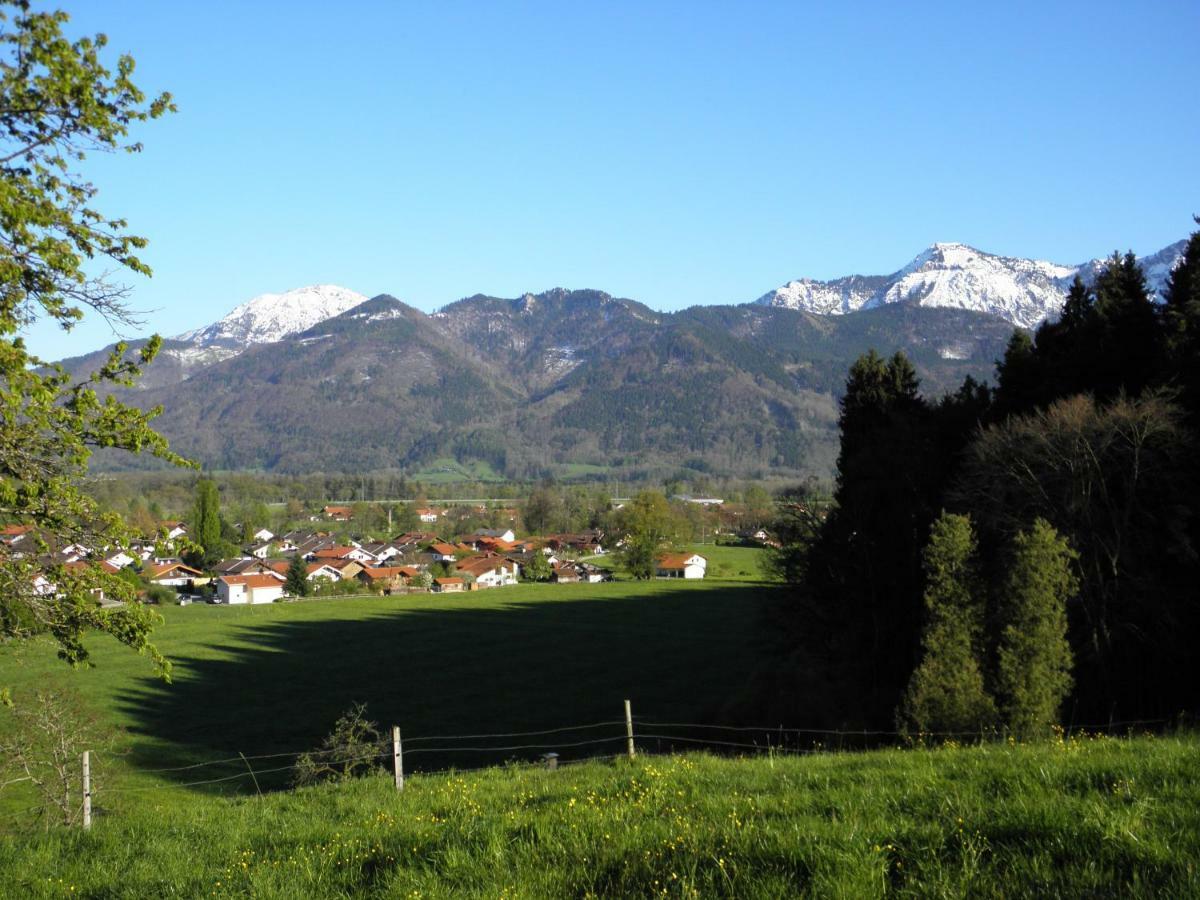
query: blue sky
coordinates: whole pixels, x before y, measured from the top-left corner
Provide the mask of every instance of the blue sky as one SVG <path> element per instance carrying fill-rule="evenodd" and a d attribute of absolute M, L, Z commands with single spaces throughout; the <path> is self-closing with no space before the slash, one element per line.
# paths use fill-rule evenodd
<path fill-rule="evenodd" d="M 370 295 L 386 292 L 427 311 L 476 292 L 509 297 L 556 286 L 599 288 L 661 309 L 747 301 L 792 278 L 891 272 L 933 241 L 963 241 L 990 252 L 1076 262 L 1120 248 L 1149 253 L 1187 234 L 1200 207 L 1200 119 L 1191 108 L 1200 74 L 1200 4 L 1195 2 L 942 4 L 679 3 L 256 3 L 62 0 L 76 32 L 106 31 L 113 50 L 133 53 L 143 88 L 174 92 L 180 112 L 139 131 L 145 153 L 89 159 L 85 172 L 102 189 L 98 205 L 149 238 L 153 280 L 133 280 L 133 305 L 149 312 L 145 330 L 171 334 L 215 320 L 254 294 L 332 282 Z M 88 322 L 69 334 L 38 327 L 29 343 L 47 358 L 85 352 L 113 339 L 103 322 Z"/>

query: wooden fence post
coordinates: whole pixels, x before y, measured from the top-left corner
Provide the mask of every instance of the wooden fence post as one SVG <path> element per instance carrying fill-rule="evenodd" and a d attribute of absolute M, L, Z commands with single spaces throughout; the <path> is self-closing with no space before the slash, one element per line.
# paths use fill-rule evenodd
<path fill-rule="evenodd" d="M 398 791 L 404 789 L 404 779 L 402 757 L 401 734 L 399 726 L 393 726 L 392 733 L 392 749 L 395 786 Z"/>
<path fill-rule="evenodd" d="M 636 753 L 634 743 L 633 726 L 631 710 L 631 701 L 627 699 L 624 701 L 625 713 L 625 718 L 627 741 L 627 751 L 629 759 L 634 760 Z"/>
<path fill-rule="evenodd" d="M 82 783 L 83 801 L 82 826 L 85 830 L 89 830 L 91 826 L 92 803 L 90 769 L 90 751 L 85 750 L 82 755 Z"/>

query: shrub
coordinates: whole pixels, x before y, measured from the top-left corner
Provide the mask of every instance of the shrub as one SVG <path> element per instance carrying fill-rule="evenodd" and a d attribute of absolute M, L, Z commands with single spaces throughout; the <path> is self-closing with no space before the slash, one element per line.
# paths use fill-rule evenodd
<path fill-rule="evenodd" d="M 293 768 L 293 783 L 298 786 L 310 785 L 326 781 L 342 781 L 362 776 L 383 768 L 382 764 L 384 740 L 376 724 L 366 719 L 366 704 L 358 703 L 349 708 L 336 722 L 332 731 L 323 740 L 319 749 L 299 756 Z"/>

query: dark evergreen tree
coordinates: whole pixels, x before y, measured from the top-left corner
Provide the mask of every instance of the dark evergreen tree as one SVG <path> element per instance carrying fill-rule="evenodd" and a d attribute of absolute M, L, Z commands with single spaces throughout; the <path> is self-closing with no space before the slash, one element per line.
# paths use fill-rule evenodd
<path fill-rule="evenodd" d="M 1035 353 L 1033 339 L 1027 331 L 1015 330 L 1010 338 L 1003 358 L 997 362 L 997 397 L 996 412 L 999 417 L 1030 409 L 1038 404 L 1042 391 L 1042 376 Z"/>
<path fill-rule="evenodd" d="M 289 564 L 286 575 L 285 588 L 286 593 L 295 597 L 301 597 L 308 596 L 311 585 L 308 579 L 307 566 L 303 557 L 296 553 L 292 558 Z"/>
<path fill-rule="evenodd" d="M 1100 399 L 1110 399 L 1120 393 L 1136 397 L 1162 373 L 1165 344 L 1159 311 L 1151 299 L 1144 275 L 1133 253 L 1129 252 L 1122 257 L 1115 253 L 1098 275 L 1093 288 L 1095 298 L 1094 313 L 1099 325 L 1092 350 L 1091 392 Z"/>
<path fill-rule="evenodd" d="M 1184 403 L 1193 422 L 1200 413 L 1200 230 L 1192 233 L 1185 247 L 1183 258 L 1169 277 L 1165 293 L 1165 315 L 1168 347 L 1174 375 L 1183 392 Z M 1200 216 L 1195 219 L 1200 225 Z"/>
<path fill-rule="evenodd" d="M 222 526 L 220 514 L 220 500 L 216 483 L 210 479 L 201 479 L 196 486 L 194 505 L 190 523 L 191 527 L 189 539 L 200 548 L 190 552 L 189 559 L 192 564 L 204 567 L 221 558 L 220 552 L 223 547 Z"/>
<path fill-rule="evenodd" d="M 930 409 L 918 394 L 919 383 L 910 361 L 899 352 L 887 361 L 872 351 L 852 365 L 841 407 L 841 441 L 834 507 L 804 555 L 805 577 L 796 594 L 800 617 L 821 634 L 821 646 L 807 646 L 808 652 L 822 654 L 822 665 L 839 667 L 858 686 L 864 701 L 856 712 L 864 722 L 890 723 L 918 657 L 922 604 L 921 554 L 940 487 L 939 459 Z"/>

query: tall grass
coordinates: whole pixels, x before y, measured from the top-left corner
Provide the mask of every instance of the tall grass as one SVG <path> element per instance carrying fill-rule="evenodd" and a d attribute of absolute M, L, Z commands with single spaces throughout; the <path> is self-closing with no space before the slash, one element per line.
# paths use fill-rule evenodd
<path fill-rule="evenodd" d="M 735 897 L 822 896 L 1200 896 L 1200 742 L 1190 737 L 1072 740 L 1034 746 L 989 746 L 733 760 L 697 755 L 583 763 L 555 771 L 523 766 L 463 774 L 415 776 L 400 794 L 384 776 L 287 793 L 230 800 L 169 789 L 125 795 L 116 811 L 101 796 L 94 830 L 15 834 L 0 843 L 0 894 L 6 896 L 505 897 L 722 896 Z"/>

